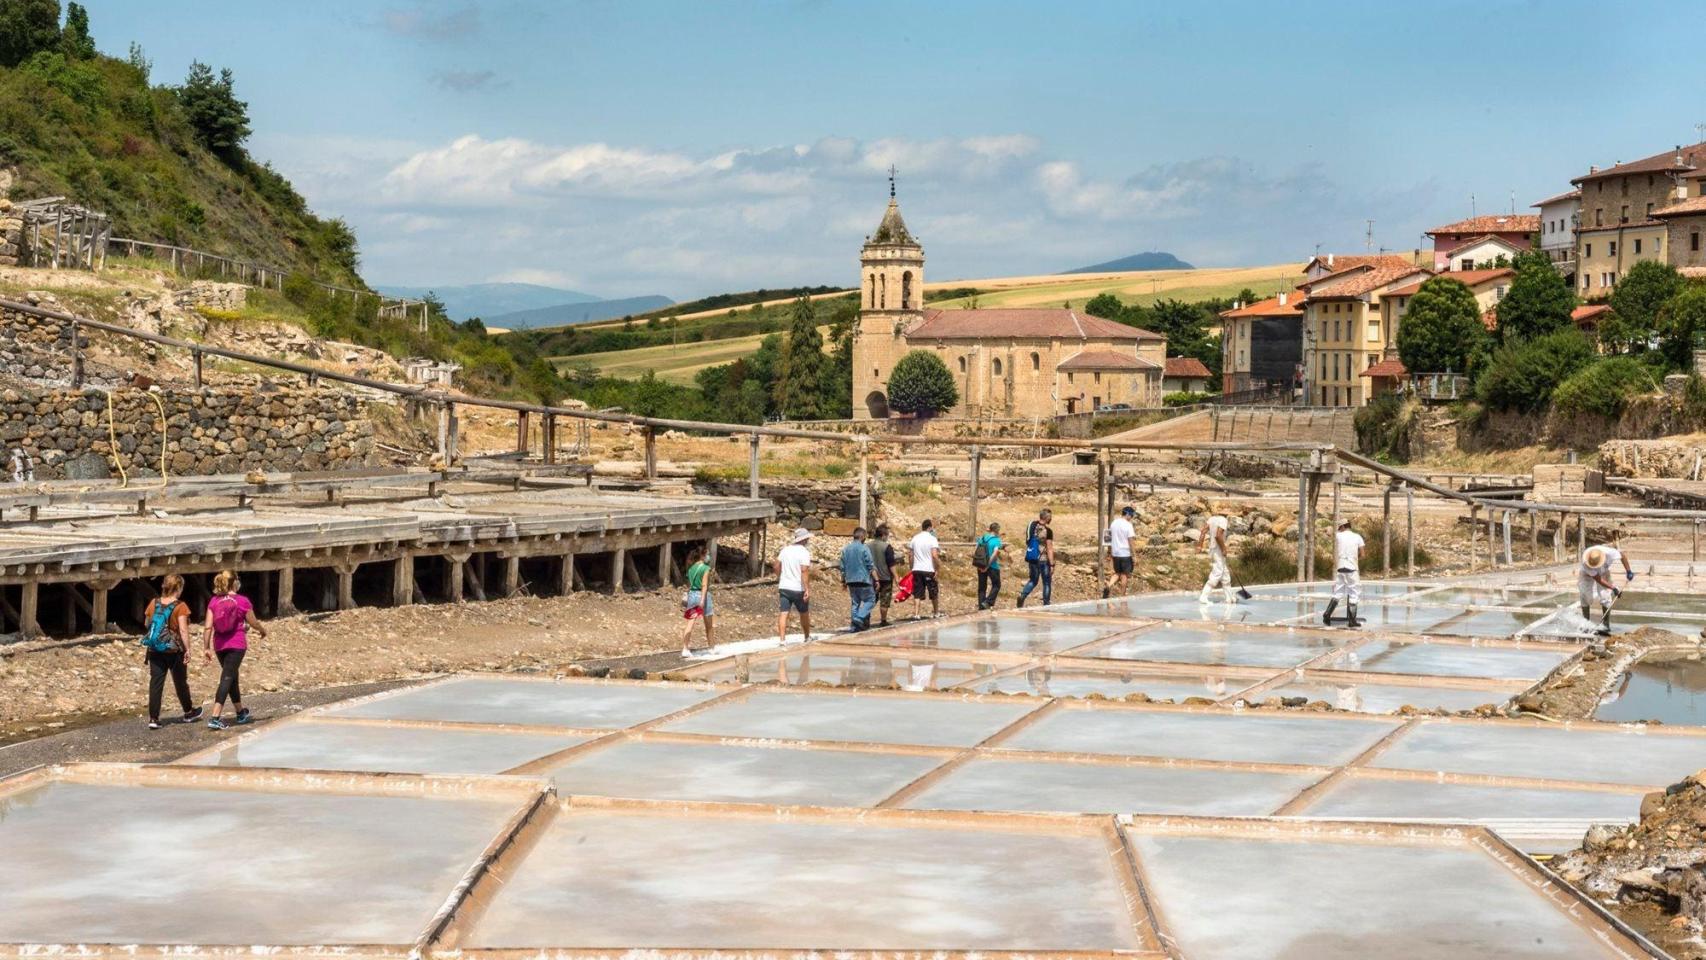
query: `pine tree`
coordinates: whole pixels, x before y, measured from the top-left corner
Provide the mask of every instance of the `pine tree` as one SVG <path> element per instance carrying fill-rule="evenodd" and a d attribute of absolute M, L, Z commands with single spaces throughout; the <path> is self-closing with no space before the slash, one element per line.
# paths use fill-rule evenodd
<path fill-rule="evenodd" d="M 196 60 L 191 66 L 184 84 L 177 92 L 187 118 L 198 137 L 207 148 L 233 166 L 243 158 L 242 145 L 250 133 L 247 103 L 235 98 L 233 76 L 230 69 L 223 69 L 216 79 L 211 67 Z"/>
<path fill-rule="evenodd" d="M 51 49 L 60 43 L 61 36 L 59 23 L 60 11 L 59 0 L 0 0 L 0 66 L 15 67 L 38 52 Z"/>
<path fill-rule="evenodd" d="M 824 415 L 822 391 L 824 368 L 827 362 L 814 305 L 810 299 L 801 296 L 794 304 L 787 337 L 784 344 L 774 392 L 777 411 L 785 418 L 800 420 L 820 419 Z"/>
<path fill-rule="evenodd" d="M 64 54 L 68 59 L 92 59 L 96 54 L 96 47 L 89 28 L 89 18 L 86 8 L 76 2 L 72 2 L 67 5 L 64 26 L 61 37 L 61 47 Z"/>

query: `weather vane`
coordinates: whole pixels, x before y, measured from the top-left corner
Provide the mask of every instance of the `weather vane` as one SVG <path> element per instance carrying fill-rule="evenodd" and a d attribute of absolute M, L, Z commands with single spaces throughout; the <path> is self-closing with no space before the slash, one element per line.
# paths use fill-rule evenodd
<path fill-rule="evenodd" d="M 890 198 L 894 199 L 896 195 L 895 185 L 896 169 L 892 163 L 888 170 L 889 176 Z"/>

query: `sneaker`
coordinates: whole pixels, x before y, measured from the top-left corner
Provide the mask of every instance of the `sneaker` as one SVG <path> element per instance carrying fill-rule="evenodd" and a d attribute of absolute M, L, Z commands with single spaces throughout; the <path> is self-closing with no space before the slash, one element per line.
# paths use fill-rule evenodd
<path fill-rule="evenodd" d="M 147 730 L 153 731 L 161 729 L 162 725 L 160 721 L 156 720 L 150 720 L 147 726 Z"/>
<path fill-rule="evenodd" d="M 181 722 L 186 723 L 193 723 L 199 721 L 203 716 L 203 708 L 197 707 L 182 716 Z"/>
<path fill-rule="evenodd" d="M 251 723 L 253 719 L 249 710 L 246 708 L 237 712 L 234 722 L 235 725 L 245 725 Z"/>
<path fill-rule="evenodd" d="M 213 730 L 223 730 L 228 728 L 228 724 L 219 716 L 214 716 L 208 720 L 207 725 L 208 729 Z"/>

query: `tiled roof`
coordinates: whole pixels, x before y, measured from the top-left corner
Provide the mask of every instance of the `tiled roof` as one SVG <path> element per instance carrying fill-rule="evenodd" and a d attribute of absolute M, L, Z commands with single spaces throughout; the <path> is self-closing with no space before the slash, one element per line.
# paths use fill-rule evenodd
<path fill-rule="evenodd" d="M 1587 320 L 1593 320 L 1611 311 L 1611 307 L 1607 304 L 1590 304 L 1577 307 L 1571 312 L 1571 319 L 1579 324 Z"/>
<path fill-rule="evenodd" d="M 1400 360 L 1394 358 L 1379 361 L 1361 372 L 1358 376 L 1365 377 L 1400 377 L 1407 376 L 1407 370 Z"/>
<path fill-rule="evenodd" d="M 1338 272 L 1362 266 L 1414 266 L 1414 262 L 1409 256 L 1395 254 L 1319 254 L 1306 263 L 1303 273 L 1307 272 L 1318 263 L 1331 272 Z"/>
<path fill-rule="evenodd" d="M 1210 377 L 1210 372 L 1200 359 L 1192 357 L 1168 357 L 1165 361 L 1164 375 L 1168 377 L 1181 378 L 1206 378 Z"/>
<path fill-rule="evenodd" d="M 1578 228 L 1578 233 L 1590 233 L 1605 232 L 1642 227 L 1663 226 L 1662 222 L 1654 219 L 1642 219 L 1626 223 L 1612 224 L 1601 226 L 1583 226 Z"/>
<path fill-rule="evenodd" d="M 1057 369 L 1064 370 L 1152 370 L 1159 366 L 1152 361 L 1135 355 L 1112 350 L 1086 350 L 1073 355 L 1057 365 Z M 1207 375 L 1206 368 L 1203 375 Z"/>
<path fill-rule="evenodd" d="M 1358 297 L 1405 278 L 1420 274 L 1432 274 L 1429 270 L 1411 265 L 1400 267 L 1373 268 L 1346 272 L 1342 277 L 1336 274 L 1310 284 L 1308 299 L 1324 299 Z"/>
<path fill-rule="evenodd" d="M 1654 211 L 1650 217 L 1659 218 L 1706 213 L 1706 195 L 1686 199 Z"/>
<path fill-rule="evenodd" d="M 1439 276 L 1459 281 L 1472 288 L 1479 285 L 1505 276 L 1514 275 L 1514 270 L 1510 268 L 1447 272 L 1439 274 Z M 1426 280 L 1421 280 L 1403 287 L 1387 291 L 1385 296 L 1410 296 L 1415 294 Z"/>
<path fill-rule="evenodd" d="M 1504 214 L 1498 215 L 1478 216 L 1433 228 L 1424 232 L 1430 236 L 1441 234 L 1478 234 L 1519 232 L 1531 233 L 1540 231 L 1540 219 L 1539 215 Z"/>
<path fill-rule="evenodd" d="M 1550 197 L 1549 197 L 1530 205 L 1533 207 L 1538 207 L 1557 202 L 1570 199 L 1578 199 L 1582 196 L 1580 189 L 1575 189 Z"/>
<path fill-rule="evenodd" d="M 1073 339 L 1164 340 L 1161 335 L 1076 311 L 1062 308 L 994 308 L 955 310 L 925 310 L 925 319 L 905 335 L 912 340 L 947 339 Z"/>
<path fill-rule="evenodd" d="M 1221 312 L 1219 316 L 1224 319 L 1279 316 L 1284 317 L 1297 316 L 1301 314 L 1304 294 L 1296 292 L 1290 292 L 1283 295 L 1287 298 L 1284 304 L 1280 304 L 1280 295 L 1251 303 L 1242 307 Z"/>
<path fill-rule="evenodd" d="M 917 246 L 916 240 L 912 237 L 901 216 L 896 198 L 891 197 L 879 226 L 869 239 L 872 244 L 906 245 Z"/>
<path fill-rule="evenodd" d="M 1444 255 L 1449 257 L 1465 249 L 1491 242 L 1499 244 L 1519 253 L 1522 248 L 1501 237 L 1491 234 L 1484 234 L 1465 241 L 1444 251 Z"/>
<path fill-rule="evenodd" d="M 1637 173 L 1651 173 L 1684 170 L 1706 166 L 1706 142 L 1670 149 L 1636 161 L 1618 164 L 1574 178 L 1570 182 L 1579 184 L 1592 180 Z"/>

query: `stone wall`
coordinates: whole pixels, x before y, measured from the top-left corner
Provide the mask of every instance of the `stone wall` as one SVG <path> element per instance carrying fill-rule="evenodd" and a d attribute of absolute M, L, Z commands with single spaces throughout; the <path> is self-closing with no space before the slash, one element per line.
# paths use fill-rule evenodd
<path fill-rule="evenodd" d="M 776 523 L 815 530 L 822 529 L 825 519 L 835 517 L 858 517 L 858 480 L 855 476 L 847 480 L 760 480 L 760 496 L 772 500 L 777 507 Z M 749 479 L 734 479 L 694 480 L 693 489 L 696 494 L 731 497 L 747 497 L 750 491 Z M 879 516 L 880 497 L 874 491 L 871 495 L 871 517 Z"/>
<path fill-rule="evenodd" d="M 37 380 L 48 378 L 67 378 L 69 374 L 70 340 L 71 334 L 70 324 L 63 321 L 40 317 L 13 310 L 2 310 L 0 314 L 0 370 L 12 375 Z M 26 298 L 33 304 L 42 300 L 38 295 L 30 294 Z"/>
<path fill-rule="evenodd" d="M 849 434 L 920 436 L 934 438 L 961 438 L 994 437 L 1005 438 L 1052 437 L 1053 418 L 1031 419 L 1009 418 L 972 418 L 942 416 L 916 419 L 906 418 L 846 420 L 789 421 L 774 425 L 786 428 L 843 433 Z"/>
<path fill-rule="evenodd" d="M 1706 475 L 1706 445 L 1698 441 L 1625 439 L 1607 441 L 1599 446 L 1601 468 L 1608 477 L 1696 479 Z"/>
<path fill-rule="evenodd" d="M 247 472 L 251 470 L 327 470 L 366 467 L 373 452 L 373 436 L 364 401 L 338 391 L 299 389 L 265 392 L 245 389 L 149 392 L 130 388 L 113 392 L 110 433 L 106 392 L 91 390 L 0 391 L 0 443 L 7 451 L 20 446 L 35 459 L 37 479 L 102 479 L 119 475 L 112 458 L 112 437 L 116 435 L 119 457 L 130 477 L 158 477 L 161 464 L 162 425 L 159 411 L 163 406 L 166 471 L 173 476 Z"/>

